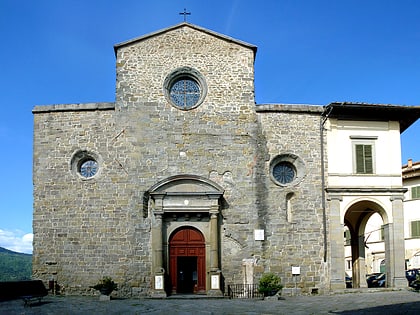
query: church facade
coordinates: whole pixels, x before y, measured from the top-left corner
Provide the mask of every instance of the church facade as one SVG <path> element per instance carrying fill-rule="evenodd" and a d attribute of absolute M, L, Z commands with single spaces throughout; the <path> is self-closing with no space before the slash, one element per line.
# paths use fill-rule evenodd
<path fill-rule="evenodd" d="M 387 285 L 394 287 L 406 286 L 404 275 L 404 253 L 402 202 L 404 192 L 401 177 L 400 134 L 420 117 L 419 107 L 338 103 L 321 106 L 274 104 L 254 104 L 254 63 L 257 47 L 185 22 L 169 28 L 116 45 L 116 100 L 112 103 L 63 104 L 34 107 L 34 220 L 33 276 L 47 281 L 54 279 L 62 291 L 69 294 L 87 294 L 100 277 L 109 276 L 118 283 L 120 296 L 164 296 L 181 293 L 222 295 L 229 284 L 254 284 L 267 271 L 281 276 L 285 291 L 297 289 L 301 294 L 324 293 L 345 288 L 344 225 L 351 228 L 353 243 L 353 284 L 363 288 L 364 266 L 363 235 L 364 223 L 372 213 L 381 213 L 386 231 Z"/>

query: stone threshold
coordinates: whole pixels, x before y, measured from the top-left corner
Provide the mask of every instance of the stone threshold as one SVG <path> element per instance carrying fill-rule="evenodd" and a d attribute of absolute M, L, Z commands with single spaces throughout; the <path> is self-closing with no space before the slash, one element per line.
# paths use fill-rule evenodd
<path fill-rule="evenodd" d="M 203 294 L 176 294 L 166 297 L 166 299 L 179 299 L 183 300 L 183 299 L 187 300 L 192 299 L 213 299 L 211 300 L 218 299 L 222 299 L 229 298 L 226 296 L 215 296 Z"/>

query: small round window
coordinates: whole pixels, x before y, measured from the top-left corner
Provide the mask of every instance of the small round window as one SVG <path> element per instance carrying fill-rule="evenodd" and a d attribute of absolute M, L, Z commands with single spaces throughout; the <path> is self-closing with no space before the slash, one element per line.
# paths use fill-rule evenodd
<path fill-rule="evenodd" d="M 101 157 L 97 154 L 93 152 L 84 150 L 78 150 L 74 152 L 70 161 L 70 168 L 71 172 L 80 178 L 84 180 L 88 180 L 97 176 L 101 169 L 102 161 Z"/>
<path fill-rule="evenodd" d="M 92 159 L 85 159 L 80 165 L 79 172 L 84 178 L 88 178 L 92 177 L 97 174 L 98 168 L 98 162 Z"/>
<path fill-rule="evenodd" d="M 178 107 L 185 109 L 193 108 L 198 102 L 200 98 L 201 93 L 199 84 L 193 79 L 189 77 L 182 77 L 174 82 L 170 88 L 170 97 L 172 102 Z"/>
<path fill-rule="evenodd" d="M 276 156 L 270 163 L 270 177 L 277 185 L 282 186 L 289 186 L 298 184 L 305 177 L 306 173 L 306 169 L 303 160 L 296 155 L 291 153 L 286 153 Z"/>
<path fill-rule="evenodd" d="M 197 107 L 203 102 L 206 95 L 207 87 L 203 76 L 197 71 L 188 67 L 183 67 L 178 69 L 177 69 L 167 76 L 164 83 L 164 90 L 165 96 L 170 103 L 177 108 L 183 110 L 189 110 Z"/>
<path fill-rule="evenodd" d="M 290 184 L 294 180 L 296 176 L 296 172 L 295 168 L 291 163 L 287 162 L 280 162 L 273 167 L 273 176 L 279 183 L 284 184 Z"/>

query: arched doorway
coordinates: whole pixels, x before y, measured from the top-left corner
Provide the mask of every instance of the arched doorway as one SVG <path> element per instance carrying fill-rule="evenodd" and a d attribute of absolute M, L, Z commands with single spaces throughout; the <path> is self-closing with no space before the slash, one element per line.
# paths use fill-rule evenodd
<path fill-rule="evenodd" d="M 221 281 L 219 259 L 219 236 L 218 229 L 220 209 L 224 191 L 220 186 L 208 179 L 198 176 L 185 174 L 169 177 L 155 184 L 145 195 L 147 202 L 147 213 L 151 213 L 152 221 L 151 235 L 152 239 L 152 268 L 154 276 L 152 283 L 151 297 L 166 297 L 166 293 L 205 293 L 216 296 L 222 295 L 220 288 Z M 184 274 L 184 278 L 177 276 L 180 271 Z M 164 281 L 165 274 L 169 276 L 167 282 Z M 180 286 L 182 279 L 188 280 Z M 188 279 L 193 279 L 194 287 Z M 185 272 L 188 272 L 187 278 L 185 278 Z M 180 269 L 180 265 L 186 269 Z"/>
<path fill-rule="evenodd" d="M 351 251 L 352 285 L 353 288 L 367 287 L 366 277 L 369 270 L 372 272 L 371 263 L 367 261 L 367 251 L 373 252 L 371 246 L 375 245 L 381 247 L 380 253 L 386 254 L 382 246 L 387 246 L 380 235 L 377 242 L 370 244 L 368 244 L 369 239 L 374 238 L 373 233 L 381 235 L 381 226 L 388 222 L 386 213 L 380 205 L 372 201 L 365 200 L 363 201 L 359 201 L 354 204 L 345 212 L 344 223 L 347 228 L 350 235 L 350 242 L 345 242 L 345 246 L 349 246 Z M 370 218 L 375 215 L 380 218 L 379 226 L 373 229 L 369 226 L 367 224 Z M 366 268 L 368 263 L 370 268 Z"/>
<path fill-rule="evenodd" d="M 169 269 L 172 291 L 172 293 L 182 293 L 186 294 L 199 293 L 205 293 L 206 289 L 205 254 L 205 240 L 203 234 L 195 228 L 189 227 L 184 227 L 175 231 L 171 236 L 169 242 L 170 264 Z"/>

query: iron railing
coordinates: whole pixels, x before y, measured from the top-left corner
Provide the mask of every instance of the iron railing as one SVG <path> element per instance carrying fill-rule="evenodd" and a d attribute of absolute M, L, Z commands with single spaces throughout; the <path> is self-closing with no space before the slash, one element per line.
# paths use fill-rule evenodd
<path fill-rule="evenodd" d="M 236 298 L 241 299 L 263 299 L 264 295 L 258 291 L 258 284 L 231 284 L 229 285 L 228 286 L 228 295 L 230 299 Z"/>

